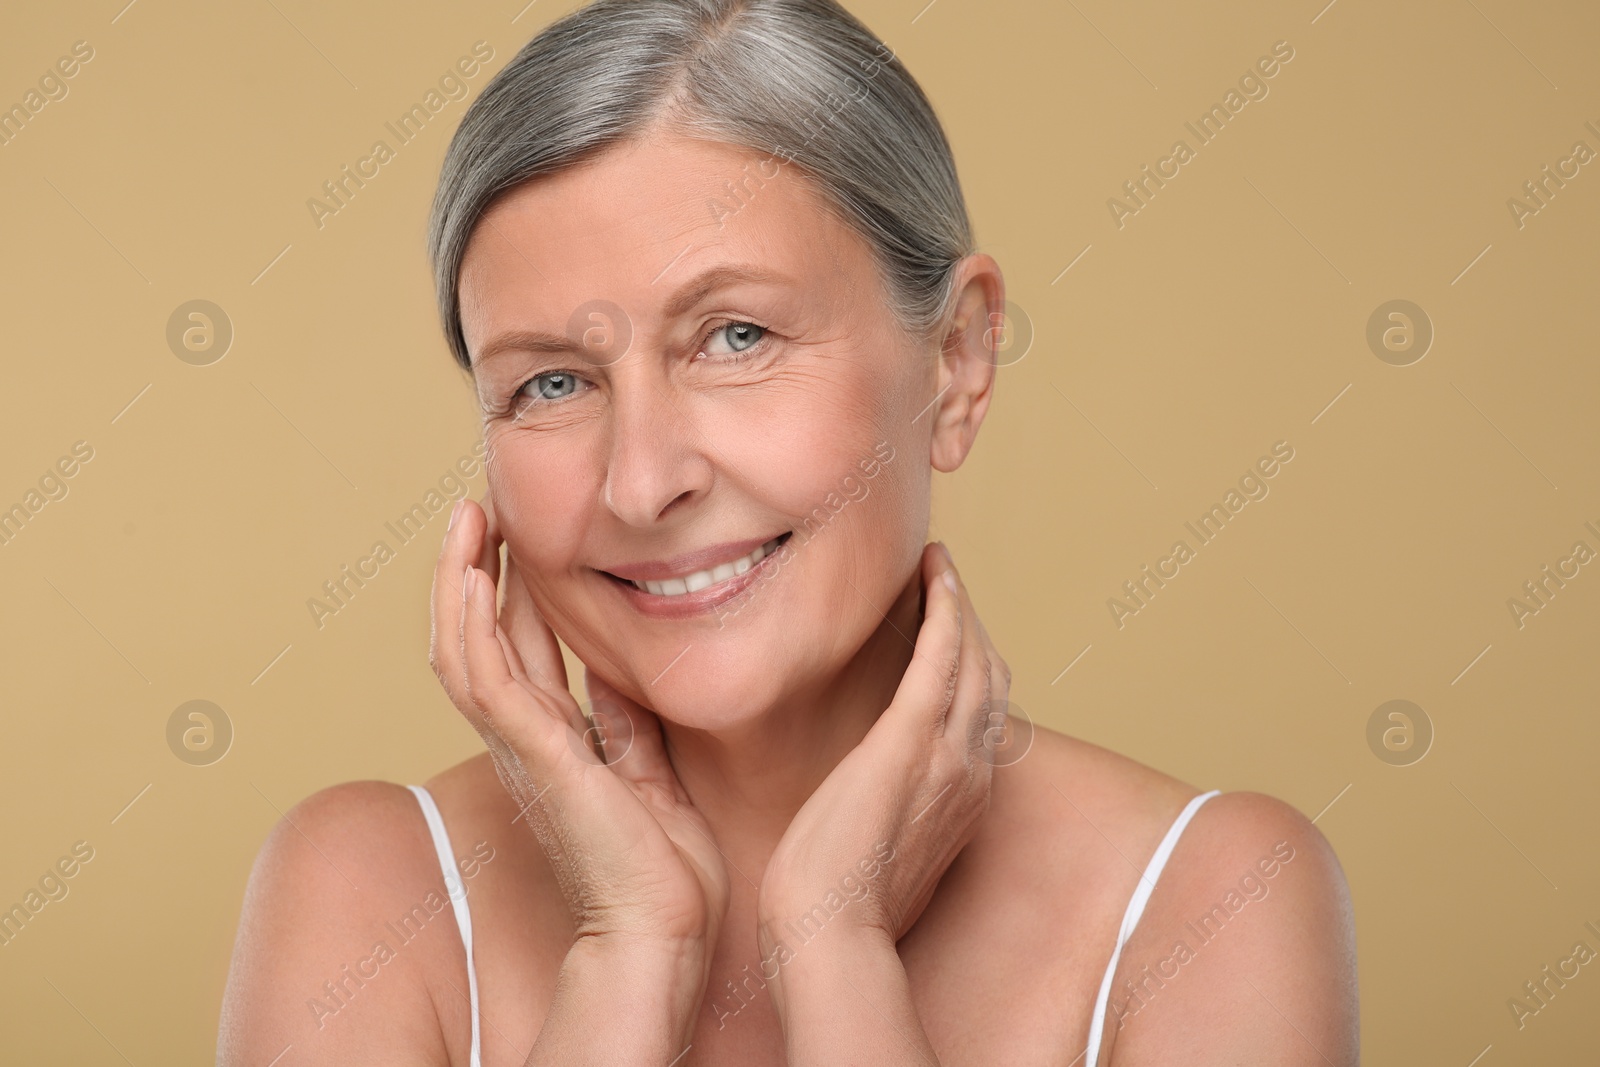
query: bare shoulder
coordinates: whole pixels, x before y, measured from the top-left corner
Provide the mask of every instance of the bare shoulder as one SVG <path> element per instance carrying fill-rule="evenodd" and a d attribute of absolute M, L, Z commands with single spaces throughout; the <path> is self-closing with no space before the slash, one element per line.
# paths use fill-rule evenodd
<path fill-rule="evenodd" d="M 1349 889 L 1337 855 L 1322 833 L 1299 810 L 1277 798 L 1252 791 L 1217 794 L 1197 808 L 1155 880 L 1145 910 L 1116 967 L 1106 1012 L 1103 1063 L 1132 1066 L 1181 1061 L 1198 1064 L 1249 1062 L 1312 1064 L 1355 1062 L 1359 1045 L 1354 922 Z M 1171 818 L 1144 833 L 1164 835 Z"/>
<path fill-rule="evenodd" d="M 1231 957 L 1263 977 L 1285 972 L 1284 955 L 1316 961 L 1323 976 L 1348 976 L 1352 995 L 1355 971 L 1353 914 L 1347 880 L 1331 844 L 1303 813 L 1278 798 L 1254 792 L 1234 792 L 1215 796 L 1197 813 L 1176 848 L 1149 904 L 1149 944 L 1160 949 L 1159 931 L 1192 929 L 1194 938 L 1221 944 L 1219 934 L 1227 928 L 1238 945 Z M 1261 999 L 1272 999 L 1263 987 Z"/>
<path fill-rule="evenodd" d="M 1013 753 L 994 769 L 992 810 L 1001 817 L 999 822 L 1027 828 L 1027 848 L 1048 847 L 1078 849 L 1078 861 L 1084 860 L 1084 849 L 1115 867 L 1142 866 L 1173 819 L 1201 789 L 1112 751 L 1046 728 L 1035 726 L 1025 753 Z M 1050 840 L 1038 841 L 1038 834 L 1047 834 Z M 1129 869 L 1127 875 L 1136 878 L 1137 870 Z"/>
<path fill-rule="evenodd" d="M 994 806 L 1006 821 L 1020 823 L 1030 831 L 1027 847 L 1076 847 L 1095 839 L 1126 869 L 1130 888 L 1187 805 L 1205 790 L 1104 748 L 1054 731 L 1036 727 L 1031 748 L 1014 766 L 998 766 L 994 773 Z M 1303 891 L 1321 893 L 1330 900 L 1348 897 L 1342 870 L 1330 844 L 1300 811 L 1276 798 L 1253 791 L 1216 794 L 1197 808 L 1184 829 L 1160 879 L 1160 901 L 1179 900 L 1221 877 L 1273 858 L 1273 848 L 1294 852 L 1295 859 L 1278 864 L 1307 874 L 1297 881 Z M 1039 841 L 1032 833 L 1048 829 L 1051 840 Z"/>
<path fill-rule="evenodd" d="M 454 954 L 464 960 L 435 850 L 417 798 L 406 787 L 381 781 L 355 781 L 324 788 L 292 806 L 269 832 L 253 867 L 247 887 L 222 1012 L 217 1061 L 224 1064 L 269 1062 L 292 1044 L 298 1063 L 312 1064 L 378 1060 L 399 1064 L 447 1063 L 442 1029 L 457 1014 L 448 1000 L 439 1001 L 427 977 Z"/>
<path fill-rule="evenodd" d="M 1117 964 L 1105 1017 L 1101 1064 L 1274 1062 L 1316 1064 L 1353 1062 L 1358 1042 L 1353 918 L 1347 882 L 1331 845 L 1301 812 L 1279 799 L 1253 791 L 1213 795 L 1195 810 L 1154 881 L 1145 909 Z M 992 806 L 972 857 L 960 857 L 969 883 L 1003 882 L 1010 907 L 992 911 L 990 936 L 1013 942 L 1015 951 L 1035 960 L 1041 929 L 1059 942 L 1062 970 L 1040 984 L 1049 988 L 1037 1010 L 1066 1011 L 1063 1041 L 1082 1051 L 1093 1004 L 1125 911 L 1145 877 L 1147 866 L 1187 805 L 1205 790 L 1104 748 L 1041 727 L 1024 757 L 994 770 Z"/>

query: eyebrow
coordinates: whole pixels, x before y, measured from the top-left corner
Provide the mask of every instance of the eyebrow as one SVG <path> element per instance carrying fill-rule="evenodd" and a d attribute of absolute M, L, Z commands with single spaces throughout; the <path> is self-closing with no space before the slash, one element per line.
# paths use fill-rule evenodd
<path fill-rule="evenodd" d="M 693 278 L 668 299 L 663 311 L 666 317 L 673 318 L 686 314 L 717 289 L 740 283 L 777 285 L 792 284 L 793 278 L 752 264 L 723 264 L 709 268 Z M 582 346 L 566 336 L 542 331 L 516 329 L 499 334 L 486 343 L 480 350 L 475 366 L 481 366 L 496 356 L 513 351 L 540 353 L 556 353 L 573 351 Z"/>

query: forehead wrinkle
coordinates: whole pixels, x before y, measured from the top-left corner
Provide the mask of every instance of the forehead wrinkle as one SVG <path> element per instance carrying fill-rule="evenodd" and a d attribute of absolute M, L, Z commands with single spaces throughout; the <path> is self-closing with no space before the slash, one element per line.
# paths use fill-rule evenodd
<path fill-rule="evenodd" d="M 789 277 L 836 312 L 860 287 L 851 275 L 867 270 L 866 286 L 879 287 L 876 264 L 863 239 L 834 212 L 803 175 L 783 170 L 764 180 L 720 220 L 708 207 L 702 212 L 695 202 L 716 193 L 725 173 L 703 178 L 705 170 L 669 172 L 678 180 L 644 189 L 630 182 L 637 168 L 579 169 L 538 182 L 500 202 L 485 215 L 493 240 L 484 251 L 498 247 L 499 255 L 490 254 L 491 266 L 477 256 L 471 276 L 476 285 L 462 285 L 462 309 L 481 327 L 495 304 L 527 307 L 514 286 L 494 284 L 512 256 L 535 271 L 548 296 L 563 288 L 575 288 L 581 267 L 567 262 L 547 274 L 517 242 L 522 230 L 548 228 L 548 219 L 559 218 L 567 224 L 553 242 L 576 241 L 596 250 L 582 265 L 614 277 L 601 287 L 622 295 L 658 297 L 657 285 L 692 276 L 690 262 L 713 257 L 751 264 L 781 259 Z M 572 198 L 589 201 L 581 212 L 554 212 L 552 207 Z M 637 267 L 652 243 L 660 250 L 659 266 Z M 597 231 L 626 251 L 595 248 Z M 667 315 L 683 314 L 686 300 L 668 300 Z M 734 149 L 726 154 L 730 162 L 753 153 Z M 629 303 L 642 308 L 655 301 L 647 299 Z M 624 241 L 609 235 L 626 228 Z"/>

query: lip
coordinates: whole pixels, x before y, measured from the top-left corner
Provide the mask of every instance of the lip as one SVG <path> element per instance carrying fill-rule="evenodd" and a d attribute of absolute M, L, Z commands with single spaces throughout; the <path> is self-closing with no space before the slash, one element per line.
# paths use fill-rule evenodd
<path fill-rule="evenodd" d="M 784 536 L 788 531 L 738 542 L 729 542 L 701 549 L 662 561 L 651 561 L 601 569 L 605 573 L 633 581 L 661 581 L 687 575 L 698 571 L 711 569 L 720 564 L 731 562 L 751 553 L 758 547 L 778 537 Z"/>
<path fill-rule="evenodd" d="M 681 619 L 709 613 L 743 593 L 772 566 L 788 545 L 790 530 L 779 536 L 784 542 L 744 573 L 698 591 L 672 596 L 655 595 L 639 589 L 624 579 L 636 574 L 642 575 L 637 580 L 663 580 L 737 558 L 770 541 L 772 537 L 720 546 L 678 557 L 669 562 L 633 565 L 622 570 L 598 572 L 604 581 L 619 592 L 633 609 L 646 616 L 667 619 Z"/>

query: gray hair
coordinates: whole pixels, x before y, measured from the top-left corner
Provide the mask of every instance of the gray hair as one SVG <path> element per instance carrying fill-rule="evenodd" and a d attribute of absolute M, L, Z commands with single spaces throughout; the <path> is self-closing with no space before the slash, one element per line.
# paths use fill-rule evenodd
<path fill-rule="evenodd" d="M 893 52 L 835 0 L 596 0 L 550 24 L 521 48 L 468 108 L 448 148 L 428 223 L 428 248 L 444 332 L 457 363 L 471 369 L 460 317 L 458 276 L 465 249 L 476 223 L 500 195 L 528 180 L 569 167 L 662 121 L 693 136 L 767 153 L 777 165 L 794 164 L 811 182 L 828 208 L 868 242 L 881 273 L 891 313 L 912 338 L 929 339 L 950 312 L 950 279 L 955 264 L 975 248 L 950 146 L 925 94 Z"/>

